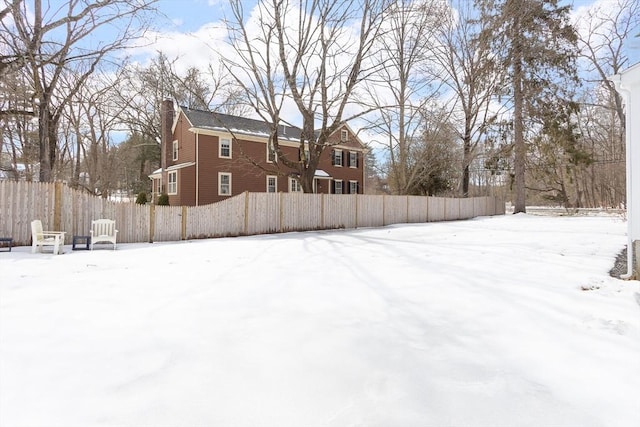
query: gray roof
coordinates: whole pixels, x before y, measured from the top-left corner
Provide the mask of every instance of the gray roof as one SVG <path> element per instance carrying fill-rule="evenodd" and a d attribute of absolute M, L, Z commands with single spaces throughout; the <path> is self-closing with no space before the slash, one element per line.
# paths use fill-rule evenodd
<path fill-rule="evenodd" d="M 243 117 L 187 108 L 183 106 L 181 109 L 193 126 L 200 129 L 217 130 L 239 134 L 267 137 L 272 133 L 268 122 Z M 299 141 L 301 133 L 301 129 L 296 127 L 288 126 L 280 124 L 279 127 L 279 138 Z"/>

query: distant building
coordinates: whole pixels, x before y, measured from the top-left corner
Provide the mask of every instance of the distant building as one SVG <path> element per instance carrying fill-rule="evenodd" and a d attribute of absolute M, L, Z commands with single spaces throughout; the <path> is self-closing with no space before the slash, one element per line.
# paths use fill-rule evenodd
<path fill-rule="evenodd" d="M 21 163 L 14 165 L 8 161 L 2 161 L 0 164 L 0 180 L 12 180 L 16 181 L 21 180 L 25 180 L 27 177 L 27 169 L 25 165 Z"/>
<path fill-rule="evenodd" d="M 244 192 L 293 192 L 302 191 L 294 170 L 289 169 L 280 163 L 269 148 L 270 125 L 263 121 L 181 107 L 174 113 L 172 104 L 166 101 L 163 105 L 162 160 L 162 167 L 151 174 L 154 198 L 161 193 L 168 193 L 170 205 L 202 205 L 221 201 Z M 351 194 L 364 192 L 364 155 L 367 149 L 346 123 L 330 137 L 331 146 L 325 150 L 320 160 L 315 176 L 313 189 L 315 193 Z M 279 145 L 288 158 L 294 159 L 299 156 L 301 130 L 296 127 L 280 125 Z"/>

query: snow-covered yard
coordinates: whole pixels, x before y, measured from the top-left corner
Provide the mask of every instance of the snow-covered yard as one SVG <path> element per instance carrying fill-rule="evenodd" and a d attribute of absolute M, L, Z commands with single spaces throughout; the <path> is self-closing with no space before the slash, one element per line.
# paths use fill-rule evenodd
<path fill-rule="evenodd" d="M 553 217 L 511 215 L 466 221 L 394 226 L 385 228 L 301 233 L 158 244 L 121 244 L 117 250 L 72 251 L 66 246 L 66 255 L 32 254 L 26 246 L 0 253 L 0 426 L 60 427 L 123 426 L 296 426 L 423 426 L 639 426 L 640 418 L 640 282 L 625 282 L 607 276 L 617 253 L 626 245 L 626 225 L 620 217 Z"/>

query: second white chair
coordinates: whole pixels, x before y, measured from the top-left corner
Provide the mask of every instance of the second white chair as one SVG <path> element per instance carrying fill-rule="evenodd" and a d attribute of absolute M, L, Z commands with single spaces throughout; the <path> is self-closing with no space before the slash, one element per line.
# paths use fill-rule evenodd
<path fill-rule="evenodd" d="M 118 230 L 115 227 L 115 221 L 108 219 L 99 219 L 97 220 L 93 220 L 91 224 L 91 240 L 90 249 L 93 250 L 94 244 L 97 243 L 109 243 L 113 244 L 113 249 L 116 250 L 116 242 Z"/>

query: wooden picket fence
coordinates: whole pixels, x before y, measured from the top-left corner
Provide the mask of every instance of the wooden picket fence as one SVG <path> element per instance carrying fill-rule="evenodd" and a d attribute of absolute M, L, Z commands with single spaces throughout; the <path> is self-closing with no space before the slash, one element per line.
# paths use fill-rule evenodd
<path fill-rule="evenodd" d="M 197 207 L 144 205 L 111 201 L 72 189 L 61 183 L 43 183 L 0 181 L 0 237 L 13 237 L 15 245 L 30 245 L 30 221 L 40 219 L 45 230 L 65 231 L 68 245 L 73 235 L 88 235 L 92 219 L 107 218 L 116 220 L 119 243 L 166 241 L 328 229 L 370 227 L 378 227 L 392 224 L 458 220 L 480 216 L 501 215 L 505 213 L 505 203 L 496 197 L 452 198 L 412 196 L 311 194 L 295 193 L 243 193 L 218 203 Z"/>

